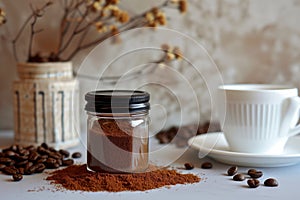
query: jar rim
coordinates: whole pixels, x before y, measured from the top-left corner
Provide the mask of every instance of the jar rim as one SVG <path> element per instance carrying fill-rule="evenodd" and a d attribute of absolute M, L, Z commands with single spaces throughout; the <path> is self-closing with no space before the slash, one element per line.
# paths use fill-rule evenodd
<path fill-rule="evenodd" d="M 150 98 L 150 94 L 144 91 L 136 90 L 97 90 L 95 91 L 90 91 L 85 95 L 85 99 L 87 102 L 85 109 L 87 111 L 99 113 L 128 113 L 146 110 L 150 110 L 150 104 L 149 102 Z"/>

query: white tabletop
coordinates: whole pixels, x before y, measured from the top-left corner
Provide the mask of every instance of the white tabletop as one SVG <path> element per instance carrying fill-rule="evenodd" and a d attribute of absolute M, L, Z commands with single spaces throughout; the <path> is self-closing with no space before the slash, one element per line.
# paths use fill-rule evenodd
<path fill-rule="evenodd" d="M 15 182 L 11 181 L 11 177 L 1 174 L 0 177 L 0 199 L 9 200 L 22 199 L 38 200 L 45 199 L 49 200 L 70 199 L 74 200 L 81 199 L 125 199 L 161 199 L 165 198 L 169 200 L 195 199 L 207 199 L 211 200 L 218 199 L 241 199 L 245 200 L 262 199 L 300 199 L 300 165 L 296 165 L 288 167 L 276 168 L 259 168 L 265 173 L 261 181 L 269 177 L 275 177 L 279 183 L 279 187 L 272 188 L 263 186 L 253 189 L 248 188 L 246 181 L 240 182 L 236 182 L 226 175 L 226 171 L 230 166 L 216 162 L 207 158 L 200 160 L 197 156 L 197 151 L 189 149 L 179 159 L 172 163 L 172 166 L 182 166 L 186 162 L 190 162 L 195 164 L 195 169 L 188 171 L 182 170 L 183 174 L 187 172 L 196 174 L 201 177 L 201 182 L 194 184 L 182 185 L 178 185 L 167 188 L 161 188 L 143 192 L 121 192 L 117 193 L 99 192 L 56 191 L 54 186 L 50 185 L 48 181 L 44 180 L 48 175 L 45 173 L 28 176 L 24 176 L 23 180 L 19 182 Z M 13 133 L 10 131 L 2 131 L 0 134 L 0 146 L 13 144 Z M 213 169 L 201 169 L 200 164 L 208 160 L 213 163 Z M 70 150 L 71 152 L 78 151 L 84 152 L 82 145 L 78 147 Z M 176 152 L 177 148 L 172 146 L 169 152 L 171 157 L 172 152 Z M 239 171 L 246 172 L 249 168 L 240 166 Z M 84 155 L 79 162 L 84 162 L 86 158 Z M 152 141 L 154 144 L 156 141 Z"/>

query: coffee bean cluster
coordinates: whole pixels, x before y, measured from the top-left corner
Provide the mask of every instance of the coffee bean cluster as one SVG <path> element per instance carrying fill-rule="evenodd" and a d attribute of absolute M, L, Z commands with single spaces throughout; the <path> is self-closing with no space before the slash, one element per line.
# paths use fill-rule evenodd
<path fill-rule="evenodd" d="M 256 188 L 260 185 L 260 181 L 258 179 L 262 177 L 263 176 L 263 172 L 255 169 L 250 169 L 246 172 L 248 173 L 238 173 L 238 167 L 236 166 L 231 166 L 227 171 L 228 176 L 233 176 L 232 180 L 233 179 L 235 181 L 244 181 L 247 177 L 247 183 L 250 189 L 251 188 Z M 268 187 L 277 187 L 278 185 L 278 181 L 274 178 L 269 178 L 264 181 L 264 185 Z"/>
<path fill-rule="evenodd" d="M 29 175 L 37 173 L 42 173 L 46 169 L 56 169 L 62 166 L 69 166 L 74 164 L 74 159 L 69 158 L 70 154 L 67 150 L 62 149 L 58 151 L 44 143 L 37 147 L 31 146 L 24 147 L 20 145 L 13 145 L 8 148 L 4 149 L 0 153 L 0 171 L 5 174 L 12 175 L 13 181 L 19 181 L 23 179 L 23 175 Z M 71 155 L 73 158 L 77 158 L 81 157 L 81 153 L 77 152 Z"/>
<path fill-rule="evenodd" d="M 203 134 L 209 132 L 217 132 L 221 130 L 220 125 L 217 123 L 211 123 L 207 122 L 200 125 L 196 124 L 194 124 L 187 125 L 180 127 L 175 126 L 168 128 L 170 129 L 163 130 L 156 134 L 155 136 L 158 140 L 160 144 L 174 143 L 177 147 L 186 147 L 188 143 L 187 143 L 190 138 L 197 135 Z"/>

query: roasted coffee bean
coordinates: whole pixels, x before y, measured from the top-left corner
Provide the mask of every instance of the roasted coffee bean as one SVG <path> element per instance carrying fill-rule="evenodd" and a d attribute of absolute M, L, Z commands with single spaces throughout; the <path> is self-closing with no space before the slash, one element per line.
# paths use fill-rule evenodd
<path fill-rule="evenodd" d="M 33 172 L 38 173 L 42 173 L 46 168 L 47 167 L 43 164 L 41 163 L 37 163 L 39 164 L 36 164 L 35 171 Z"/>
<path fill-rule="evenodd" d="M 28 159 L 30 160 L 28 161 L 35 161 L 39 158 L 39 154 L 37 152 L 33 151 L 32 150 L 31 154 L 30 154 Z"/>
<path fill-rule="evenodd" d="M 0 164 L 0 171 L 1 171 L 7 166 L 5 164 Z"/>
<path fill-rule="evenodd" d="M 49 147 L 48 150 L 52 152 L 56 153 L 57 151 L 55 148 L 51 147 Z"/>
<path fill-rule="evenodd" d="M 208 162 L 204 162 L 201 166 L 201 168 L 206 169 L 211 169 L 213 167 L 212 163 Z"/>
<path fill-rule="evenodd" d="M 0 158 L 3 157 L 5 157 L 5 153 L 1 152 L 0 153 Z"/>
<path fill-rule="evenodd" d="M 23 179 L 23 178 L 22 174 L 18 173 L 16 174 L 15 174 L 12 176 L 14 181 L 19 181 Z"/>
<path fill-rule="evenodd" d="M 5 157 L 0 157 L 0 164 L 6 164 L 4 165 L 10 164 L 13 160 L 9 158 Z"/>
<path fill-rule="evenodd" d="M 47 158 L 40 158 L 35 162 L 38 163 L 45 163 L 47 160 Z"/>
<path fill-rule="evenodd" d="M 25 174 L 28 175 L 30 175 L 34 173 L 36 169 L 37 168 L 33 166 L 32 165 L 29 169 L 25 170 Z"/>
<path fill-rule="evenodd" d="M 27 169 L 24 170 L 24 175 L 30 175 L 34 173 L 35 172 L 28 170 L 30 169 L 25 170 Z"/>
<path fill-rule="evenodd" d="M 41 143 L 43 144 L 39 145 L 45 149 L 48 149 L 49 147 L 46 143 Z"/>
<path fill-rule="evenodd" d="M 47 168 L 50 169 L 56 169 L 60 167 L 61 166 L 57 163 L 55 163 L 47 165 Z"/>
<path fill-rule="evenodd" d="M 245 180 L 245 176 L 242 174 L 237 174 L 233 176 L 233 180 L 236 181 L 244 181 Z"/>
<path fill-rule="evenodd" d="M 250 175 L 251 178 L 255 178 L 255 179 L 259 178 L 263 176 L 263 173 L 260 171 L 259 171 L 255 173 Z"/>
<path fill-rule="evenodd" d="M 80 152 L 75 152 L 71 155 L 73 156 L 71 157 L 76 159 L 77 158 L 81 158 L 81 156 L 82 156 Z"/>
<path fill-rule="evenodd" d="M 263 173 L 260 171 L 253 171 L 248 173 L 251 178 L 255 178 L 255 179 L 259 178 L 263 176 Z"/>
<path fill-rule="evenodd" d="M 29 162 L 25 165 L 24 170 L 24 174 L 29 175 L 33 173 L 33 171 L 29 171 L 29 170 L 33 165 L 33 163 L 31 162 Z"/>
<path fill-rule="evenodd" d="M 166 144 L 170 142 L 170 140 L 167 136 L 167 135 L 162 134 L 160 135 L 156 135 L 156 137 L 159 141 L 160 144 Z"/>
<path fill-rule="evenodd" d="M 65 157 L 63 158 L 68 158 L 70 155 L 69 151 L 61 149 L 60 151 L 59 149 L 59 153 Z"/>
<path fill-rule="evenodd" d="M 264 185 L 270 187 L 277 187 L 278 185 L 278 181 L 276 179 L 272 178 L 269 178 L 264 181 Z"/>
<path fill-rule="evenodd" d="M 49 158 L 49 156 L 47 155 L 41 155 L 40 158 L 45 159 Z"/>
<path fill-rule="evenodd" d="M 49 157 L 56 159 L 61 159 L 62 158 L 61 154 L 57 153 L 54 153 L 52 151 L 49 155 Z"/>
<path fill-rule="evenodd" d="M 22 168 L 18 168 L 20 174 L 24 175 L 25 171 L 25 169 L 21 167 Z"/>
<path fill-rule="evenodd" d="M 23 160 L 28 160 L 28 156 L 26 155 L 18 155 L 18 154 L 14 156 L 14 159 L 18 162 L 25 161 Z"/>
<path fill-rule="evenodd" d="M 249 179 L 247 182 L 248 186 L 251 188 L 257 188 L 258 187 L 260 183 L 259 180 L 255 179 Z"/>
<path fill-rule="evenodd" d="M 36 150 L 38 153 L 43 155 L 46 149 L 40 146 L 38 146 Z"/>
<path fill-rule="evenodd" d="M 28 162 L 25 166 L 25 168 L 24 166 L 25 170 L 31 167 L 32 165 L 33 167 L 33 163 L 32 162 Z"/>
<path fill-rule="evenodd" d="M 63 163 L 62 159 L 57 159 L 56 161 L 61 167 L 63 164 Z"/>
<path fill-rule="evenodd" d="M 17 154 L 13 151 L 9 150 L 10 151 L 6 151 L 5 154 L 6 157 L 13 157 Z"/>
<path fill-rule="evenodd" d="M 42 163 L 38 163 L 39 164 L 36 164 L 32 166 L 28 169 L 28 171 L 30 174 L 35 173 L 35 172 L 38 168 L 40 166 L 38 165 Z"/>
<path fill-rule="evenodd" d="M 18 173 L 19 172 L 17 168 L 13 166 L 9 166 L 5 167 L 2 171 L 4 173 L 8 175 L 13 175 Z"/>
<path fill-rule="evenodd" d="M 26 147 L 24 148 L 30 151 L 34 151 L 35 149 L 36 148 L 32 145 Z"/>
<path fill-rule="evenodd" d="M 35 172 L 30 170 L 30 169 L 33 165 L 32 162 L 31 164 L 27 164 L 24 169 L 24 173 L 25 175 L 29 175 L 34 173 Z"/>
<path fill-rule="evenodd" d="M 17 150 L 18 152 L 18 145 L 12 145 L 9 149 L 16 152 Z"/>
<path fill-rule="evenodd" d="M 62 163 L 63 166 L 69 166 L 74 164 L 74 160 L 72 159 L 65 159 L 67 160 L 63 160 Z"/>
<path fill-rule="evenodd" d="M 56 159 L 52 158 L 48 158 L 46 161 L 47 166 L 49 164 L 50 165 L 56 163 Z"/>
<path fill-rule="evenodd" d="M 18 167 L 25 166 L 29 161 L 28 160 L 24 160 L 24 161 L 19 162 L 14 165 Z"/>
<path fill-rule="evenodd" d="M 161 136 L 160 143 L 161 144 L 166 144 L 170 142 L 170 139 L 166 136 L 162 137 Z"/>
<path fill-rule="evenodd" d="M 249 169 L 247 173 L 249 175 L 252 173 L 258 172 L 257 171 L 256 169 Z"/>
<path fill-rule="evenodd" d="M 231 167 L 227 170 L 227 174 L 230 176 L 232 176 L 236 174 L 238 170 L 238 167 L 237 166 L 233 166 Z"/>
<path fill-rule="evenodd" d="M 24 147 L 20 145 L 16 145 L 17 147 L 17 152 L 18 152 L 24 149 Z"/>
<path fill-rule="evenodd" d="M 48 154 L 52 152 L 50 151 L 49 150 L 44 148 L 40 146 L 37 148 L 37 152 L 42 155 L 48 155 Z"/>
<path fill-rule="evenodd" d="M 56 162 L 53 166 L 54 169 L 56 169 L 60 167 L 61 166 L 57 163 Z"/>
<path fill-rule="evenodd" d="M 21 149 L 17 152 L 22 156 L 29 156 L 30 153 L 31 152 L 25 149 Z"/>
<path fill-rule="evenodd" d="M 13 160 L 11 162 L 6 164 L 6 166 L 14 166 L 16 162 Z"/>
<path fill-rule="evenodd" d="M 6 148 L 2 149 L 2 153 L 6 153 L 4 152 L 11 150 L 10 146 L 9 148 Z"/>
<path fill-rule="evenodd" d="M 194 165 L 191 163 L 185 163 L 184 165 L 186 170 L 190 170 L 194 169 Z"/>

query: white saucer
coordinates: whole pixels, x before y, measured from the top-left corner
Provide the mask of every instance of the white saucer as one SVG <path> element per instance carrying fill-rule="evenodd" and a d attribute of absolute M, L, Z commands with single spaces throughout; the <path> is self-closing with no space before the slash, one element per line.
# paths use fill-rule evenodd
<path fill-rule="evenodd" d="M 196 136 L 188 140 L 188 144 L 193 148 L 199 150 L 199 158 L 203 158 L 206 155 L 220 162 L 232 165 L 235 165 L 251 167 L 279 167 L 292 165 L 296 164 L 300 162 L 300 136 L 295 136 L 290 138 L 287 143 L 282 153 L 277 155 L 273 155 L 257 154 L 236 152 L 230 151 L 226 140 L 222 132 L 215 133 L 210 133 Z"/>

